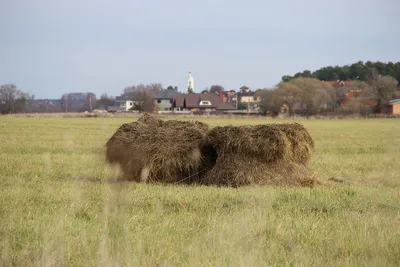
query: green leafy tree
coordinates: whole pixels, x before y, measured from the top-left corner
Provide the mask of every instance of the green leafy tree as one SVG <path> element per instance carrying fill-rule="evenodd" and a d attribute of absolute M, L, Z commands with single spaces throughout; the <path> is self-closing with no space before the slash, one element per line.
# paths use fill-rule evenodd
<path fill-rule="evenodd" d="M 166 88 L 169 90 L 174 90 L 178 91 L 178 88 L 179 87 L 170 85 Z"/>
<path fill-rule="evenodd" d="M 313 72 L 306 70 L 297 73 L 293 76 L 287 75 L 282 76 L 282 82 L 288 82 L 295 78 L 305 77 L 308 78 L 313 77 L 319 80 L 328 81 L 335 81 L 340 80 L 344 81 L 349 80 L 359 80 L 367 82 L 371 84 L 381 76 L 390 76 L 394 78 L 400 83 L 400 62 L 393 63 L 393 62 L 384 63 L 379 61 L 375 62 L 368 61 L 363 64 L 363 61 L 359 61 L 350 65 L 338 66 L 326 66 L 319 69 Z"/>

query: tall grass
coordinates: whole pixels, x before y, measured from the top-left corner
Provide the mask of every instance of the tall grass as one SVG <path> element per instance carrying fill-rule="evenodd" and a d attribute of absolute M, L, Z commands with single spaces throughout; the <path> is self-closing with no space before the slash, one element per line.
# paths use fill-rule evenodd
<path fill-rule="evenodd" d="M 117 184 L 106 181 L 119 175 L 119 170 L 104 164 L 104 144 L 121 123 L 129 121 L 129 118 L 23 118 L 1 117 L 0 125 L 0 266 L 130 266 L 274 266 L 291 265 L 400 266 L 400 260 L 400 123 L 397 119 L 353 120 L 314 120 L 300 121 L 309 131 L 316 143 L 316 152 L 312 159 L 312 169 L 319 175 L 323 185 L 314 189 L 269 187 L 227 188 L 138 184 L 123 182 Z M 269 123 L 273 121 L 262 119 L 203 119 L 211 125 Z M 346 183 L 332 183 L 327 180 L 332 177 L 344 179 Z"/>

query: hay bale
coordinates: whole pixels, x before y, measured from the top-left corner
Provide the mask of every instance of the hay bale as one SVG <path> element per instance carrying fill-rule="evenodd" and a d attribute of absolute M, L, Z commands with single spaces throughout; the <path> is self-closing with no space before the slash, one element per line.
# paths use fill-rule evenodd
<path fill-rule="evenodd" d="M 284 132 L 289 140 L 291 148 L 291 154 L 289 155 L 293 161 L 305 165 L 307 165 L 314 151 L 314 141 L 304 126 L 300 124 L 296 123 L 285 123 L 281 124 L 276 124 L 270 125 Z"/>
<path fill-rule="evenodd" d="M 207 171 L 201 178 L 201 183 L 208 185 L 236 186 L 255 185 L 303 186 L 313 186 L 318 183 L 313 174 L 307 167 L 306 164 L 310 157 L 314 143 L 305 128 L 297 124 L 286 124 L 280 125 L 230 126 L 216 127 L 209 132 L 208 137 L 208 154 L 212 156 L 211 149 L 215 150 L 214 156 L 215 160 L 212 167 L 211 159 L 207 167 Z"/>
<path fill-rule="evenodd" d="M 201 177 L 201 183 L 205 185 L 211 185 L 235 187 L 255 185 L 265 185 L 284 186 L 291 187 L 295 186 L 302 187 L 312 187 L 319 183 L 314 174 L 304 165 L 291 161 L 265 162 L 255 157 L 247 156 L 240 156 L 228 153 L 218 157 L 215 166 L 208 171 L 205 175 Z"/>
<path fill-rule="evenodd" d="M 258 158 L 264 162 L 268 162 L 286 158 L 292 153 L 289 139 L 283 131 L 275 127 L 268 125 L 255 125 L 253 126 L 219 126 L 212 129 L 208 135 L 208 142 L 217 152 L 219 156 L 221 156 L 227 153 L 232 154 L 236 154 L 239 156 L 244 157 L 248 154 Z"/>
<path fill-rule="evenodd" d="M 119 163 L 125 175 L 125 179 L 139 181 L 172 183 L 185 182 L 183 183 L 193 182 L 198 179 L 198 170 L 202 163 L 202 156 L 200 150 L 204 142 L 208 128 L 206 124 L 197 122 L 181 121 L 164 121 L 144 115 L 136 122 L 122 125 L 107 143 L 107 158 L 110 163 L 115 162 Z"/>
<path fill-rule="evenodd" d="M 136 129 L 138 125 L 137 123 L 125 123 L 127 124 L 122 124 L 107 142 L 106 145 L 106 160 L 110 163 L 121 163 L 127 159 L 127 155 L 130 152 L 128 148 L 129 144 L 128 140 L 136 133 Z"/>
<path fill-rule="evenodd" d="M 299 124 L 280 124 L 245 126 L 232 126 L 216 127 L 209 131 L 207 124 L 196 121 L 161 120 L 148 114 L 144 114 L 135 122 L 123 124 L 110 139 L 107 143 L 107 160 L 111 163 L 119 163 L 125 175 L 125 179 L 146 182 L 181 183 L 198 183 L 206 185 L 233 186 L 259 185 L 304 186 L 311 187 L 319 183 L 312 172 L 308 169 L 307 164 L 314 148 L 314 142 L 304 127 Z"/>
<path fill-rule="evenodd" d="M 156 117 L 151 115 L 147 113 L 143 113 L 139 119 L 136 121 L 147 124 L 153 123 L 151 124 L 158 124 L 162 123 L 162 120 L 157 119 Z"/>

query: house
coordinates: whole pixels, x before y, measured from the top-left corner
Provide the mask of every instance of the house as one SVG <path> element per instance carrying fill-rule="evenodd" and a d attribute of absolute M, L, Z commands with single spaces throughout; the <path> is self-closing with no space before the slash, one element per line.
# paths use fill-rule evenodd
<path fill-rule="evenodd" d="M 158 109 L 160 112 L 167 111 L 172 111 L 173 109 L 173 97 L 176 96 L 180 95 L 180 94 L 177 90 L 171 89 L 166 89 L 159 92 L 158 92 L 154 98 L 154 102 L 157 110 Z"/>
<path fill-rule="evenodd" d="M 390 108 L 389 109 L 389 113 L 395 115 L 400 115 L 400 97 L 399 99 L 395 99 L 388 102 L 390 103 L 388 104 Z"/>
<path fill-rule="evenodd" d="M 231 103 L 235 103 L 236 105 L 237 99 L 237 94 L 235 90 L 232 90 L 228 91 L 223 91 L 221 92 L 223 96 L 222 102 L 223 101 L 225 104 L 226 102 Z"/>
<path fill-rule="evenodd" d="M 362 93 L 361 89 L 356 91 L 354 90 L 350 90 L 350 91 L 339 93 L 337 96 L 338 100 L 336 104 L 336 107 L 343 106 L 349 104 L 352 100 L 356 99 L 363 102 L 364 103 L 371 108 L 374 108 L 377 104 L 376 98 L 373 94 L 366 92 Z"/>
<path fill-rule="evenodd" d="M 196 93 L 194 94 L 188 94 L 178 95 L 173 97 L 173 109 L 177 111 L 201 111 L 205 112 L 220 111 L 234 110 L 237 108 L 233 104 L 229 103 L 224 103 L 222 99 L 223 99 L 223 94 L 218 95 L 213 93 L 201 94 Z"/>
<path fill-rule="evenodd" d="M 135 101 L 133 101 L 131 97 L 127 96 L 119 96 L 115 98 L 115 105 L 113 106 L 109 106 L 108 109 L 109 112 L 123 111 L 127 111 L 131 109 L 134 105 Z"/>
<path fill-rule="evenodd" d="M 332 86 L 348 86 L 353 84 L 355 82 L 352 80 L 346 81 L 338 80 L 336 81 L 321 81 L 328 84 Z"/>
<path fill-rule="evenodd" d="M 261 101 L 261 97 L 257 95 L 257 92 L 251 91 L 242 91 L 237 94 L 238 100 L 239 103 L 242 104 L 246 105 L 248 109 L 253 110 L 259 110 L 260 103 Z"/>

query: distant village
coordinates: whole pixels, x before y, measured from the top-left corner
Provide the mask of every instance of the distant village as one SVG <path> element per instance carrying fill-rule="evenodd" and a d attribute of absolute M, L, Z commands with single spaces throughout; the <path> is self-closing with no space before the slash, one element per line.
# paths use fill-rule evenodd
<path fill-rule="evenodd" d="M 210 113 L 232 113 L 247 114 L 249 113 L 256 114 L 260 113 L 260 105 L 261 97 L 256 95 L 259 90 L 253 91 L 244 85 L 239 91 L 231 90 L 221 90 L 217 92 L 210 92 L 194 93 L 194 80 L 190 70 L 189 72 L 187 91 L 183 93 L 178 91 L 177 88 L 169 88 L 157 90 L 152 96 L 151 94 L 153 105 L 152 112 L 161 113 Z M 29 106 L 39 112 L 80 112 L 98 110 L 96 111 L 119 112 L 138 112 L 138 106 L 144 99 L 135 99 L 135 94 L 124 94 L 115 97 L 105 96 L 98 98 L 94 93 L 69 93 L 64 95 L 59 99 L 37 99 L 28 101 Z"/>
<path fill-rule="evenodd" d="M 154 105 L 154 112 L 161 113 L 189 113 L 198 112 L 247 113 L 260 113 L 260 97 L 255 94 L 258 92 L 249 90 L 236 92 L 235 90 L 223 91 L 216 93 L 181 93 L 174 89 L 162 89 L 153 97 Z M 37 111 L 50 112 L 80 112 L 96 110 L 104 110 L 108 112 L 136 112 L 138 103 L 142 100 L 136 100 L 129 96 L 120 96 L 97 99 L 95 95 L 91 93 L 68 93 L 61 99 L 38 99 L 28 101 L 29 106 L 36 107 Z M 90 100 L 90 94 L 92 94 L 92 100 Z"/>
<path fill-rule="evenodd" d="M 113 97 L 103 94 L 98 98 L 93 92 L 85 93 L 81 92 L 64 94 L 60 99 L 30 99 L 22 101 L 16 100 L 13 104 L 13 110 L 18 113 L 23 113 L 82 112 L 130 113 L 143 112 L 170 114 L 227 114 L 270 115 L 274 116 L 278 115 L 301 114 L 310 109 L 311 104 L 319 110 L 338 110 L 352 114 L 360 112 L 373 113 L 400 114 L 400 99 L 390 99 L 383 107 L 376 95 L 368 95 L 357 87 L 358 81 L 340 81 L 313 81 L 322 84 L 315 86 L 323 88 L 327 86 L 336 90 L 334 101 L 327 102 L 321 98 L 317 102 L 318 95 L 312 96 L 308 94 L 308 102 L 303 100 L 295 102 L 294 97 L 295 91 L 287 91 L 279 103 L 272 113 L 273 100 L 266 102 L 265 89 L 252 90 L 246 86 L 242 86 L 239 90 L 226 90 L 220 86 L 213 86 L 208 90 L 204 90 L 200 93 L 194 93 L 194 80 L 190 70 L 185 92 L 179 92 L 177 87 L 162 88 L 160 84 L 134 86 L 126 88 L 120 96 Z M 311 84 L 306 86 L 305 91 L 309 90 Z M 320 89 L 325 94 L 329 93 L 324 89 Z M 381 107 L 378 112 L 374 111 L 377 107 Z"/>

